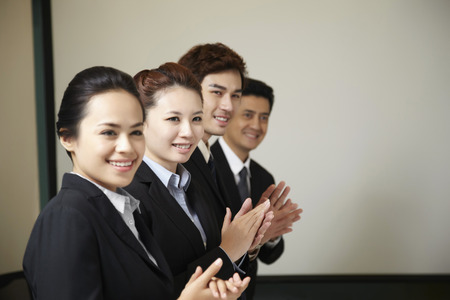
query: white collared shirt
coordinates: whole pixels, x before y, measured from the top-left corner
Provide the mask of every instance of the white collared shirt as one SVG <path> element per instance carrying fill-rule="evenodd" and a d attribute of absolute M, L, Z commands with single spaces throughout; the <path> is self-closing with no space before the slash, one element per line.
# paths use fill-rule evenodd
<path fill-rule="evenodd" d="M 239 174 L 243 167 L 245 166 L 247 169 L 247 185 L 249 189 L 249 193 L 251 194 L 251 189 L 250 180 L 251 176 L 250 165 L 250 155 L 245 162 L 241 162 L 243 161 L 236 155 L 223 138 L 224 137 L 219 137 L 218 141 L 223 150 L 225 156 L 227 160 L 231 170 L 233 172 L 236 185 L 240 182 L 240 178 Z"/>

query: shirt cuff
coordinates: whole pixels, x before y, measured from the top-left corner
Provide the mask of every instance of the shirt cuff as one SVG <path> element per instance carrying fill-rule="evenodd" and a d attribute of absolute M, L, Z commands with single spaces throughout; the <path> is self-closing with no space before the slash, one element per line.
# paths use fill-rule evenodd
<path fill-rule="evenodd" d="M 225 251 L 219 245 L 219 247 L 226 255 L 231 263 L 232 263 L 233 267 L 234 270 L 242 274 L 246 274 L 247 273 L 240 268 L 240 267 L 244 261 L 245 258 L 247 254 L 246 252 L 242 257 L 239 262 L 239 264 L 237 264 L 231 260 L 231 259 Z"/>
<path fill-rule="evenodd" d="M 265 246 L 271 249 L 275 247 L 281 240 L 281 236 L 277 237 L 274 241 L 269 241 L 264 244 L 264 246 Z"/>

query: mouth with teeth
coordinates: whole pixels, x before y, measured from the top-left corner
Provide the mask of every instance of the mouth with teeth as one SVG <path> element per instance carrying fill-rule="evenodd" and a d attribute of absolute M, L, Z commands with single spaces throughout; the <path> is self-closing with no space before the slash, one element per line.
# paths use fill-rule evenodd
<path fill-rule="evenodd" d="M 230 120 L 230 118 L 225 116 L 214 116 L 214 119 L 218 121 L 221 124 L 226 126 L 227 125 L 229 120 Z"/>
<path fill-rule="evenodd" d="M 117 170 L 122 171 L 127 171 L 131 170 L 133 166 L 134 160 L 130 161 L 108 161 L 110 165 L 111 165 L 117 169 Z"/>
<path fill-rule="evenodd" d="M 191 144 L 173 144 L 174 147 L 181 149 L 189 149 L 191 148 Z"/>
<path fill-rule="evenodd" d="M 192 149 L 192 144 L 190 143 L 185 143 L 183 144 L 172 144 L 172 145 L 178 153 L 184 155 L 190 153 Z"/>
<path fill-rule="evenodd" d="M 244 133 L 245 136 L 251 139 L 258 139 L 259 135 L 260 134 L 245 132 L 247 133 Z"/>

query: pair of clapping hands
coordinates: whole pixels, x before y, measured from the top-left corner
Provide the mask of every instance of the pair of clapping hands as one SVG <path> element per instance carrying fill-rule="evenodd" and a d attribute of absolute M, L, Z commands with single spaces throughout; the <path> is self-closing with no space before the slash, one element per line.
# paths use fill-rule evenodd
<path fill-rule="evenodd" d="M 291 232 L 293 223 L 299 220 L 303 210 L 295 203 L 290 199 L 286 200 L 291 188 L 285 184 L 282 180 L 276 187 L 274 183 L 263 193 L 256 207 L 252 209 L 252 203 L 250 198 L 246 199 L 241 208 L 231 222 L 231 212 L 229 208 L 227 209 L 222 228 L 222 238 L 221 247 L 233 261 L 237 261 L 241 257 L 247 252 L 251 252 L 259 246 L 276 239 L 282 235 Z"/>
<path fill-rule="evenodd" d="M 227 280 L 224 280 L 214 277 L 220 269 L 223 263 L 220 258 L 213 263 L 203 272 L 200 266 L 198 267 L 183 290 L 178 300 L 196 300 L 219 299 L 233 300 L 238 298 L 247 287 L 250 281 L 250 277 L 246 277 L 242 281 L 240 277 L 236 272 L 232 277 Z"/>

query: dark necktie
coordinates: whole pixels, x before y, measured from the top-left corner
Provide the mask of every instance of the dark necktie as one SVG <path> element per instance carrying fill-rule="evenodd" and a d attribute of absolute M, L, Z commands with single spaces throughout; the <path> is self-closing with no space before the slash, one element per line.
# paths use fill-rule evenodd
<path fill-rule="evenodd" d="M 217 185 L 216 170 L 213 156 L 212 155 L 211 153 L 207 164 L 210 169 L 213 179 L 213 180 Z"/>
<path fill-rule="evenodd" d="M 239 193 L 241 197 L 241 201 L 243 202 L 244 200 L 250 196 L 249 193 L 249 191 L 247 183 L 247 167 L 246 169 L 245 165 L 239 173 L 239 182 L 237 186 L 238 186 Z"/>

